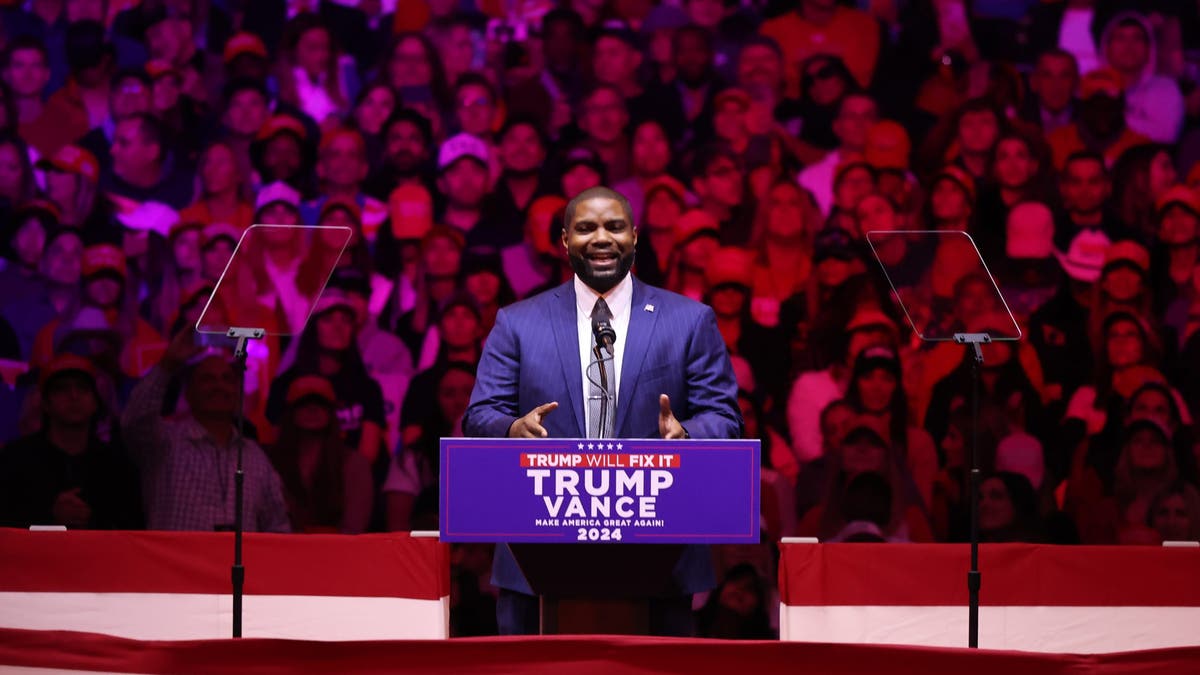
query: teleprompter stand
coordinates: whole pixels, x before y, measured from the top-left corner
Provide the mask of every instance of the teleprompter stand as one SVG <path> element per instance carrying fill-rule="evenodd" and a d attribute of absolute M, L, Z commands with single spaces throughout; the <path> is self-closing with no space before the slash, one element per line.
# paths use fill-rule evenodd
<path fill-rule="evenodd" d="M 970 370 L 972 435 L 966 500 L 969 506 L 970 566 L 967 577 L 968 595 L 968 647 L 978 648 L 981 575 L 979 568 L 979 496 L 981 476 L 979 462 L 979 408 L 981 395 L 981 371 L 984 365 L 984 345 L 999 341 L 1015 341 L 1021 339 L 1021 330 L 972 238 L 966 232 L 934 230 L 930 231 L 873 231 L 867 233 L 867 240 L 891 287 L 896 301 L 920 340 L 927 343 L 952 342 L 967 347 Z M 949 305 L 956 290 L 972 283 L 988 290 L 978 313 L 971 316 L 937 316 L 936 304 Z M 932 344 L 926 346 L 935 349 L 940 347 Z"/>

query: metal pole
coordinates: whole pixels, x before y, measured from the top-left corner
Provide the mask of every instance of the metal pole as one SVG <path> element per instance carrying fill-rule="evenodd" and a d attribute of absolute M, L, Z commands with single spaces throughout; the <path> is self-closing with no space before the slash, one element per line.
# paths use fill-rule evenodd
<path fill-rule="evenodd" d="M 970 569 L 968 573 L 969 609 L 969 634 L 968 647 L 978 648 L 979 610 L 979 592 L 981 585 L 981 576 L 978 557 L 979 547 L 979 494 L 980 480 L 979 457 L 979 416 L 980 384 L 980 369 L 983 362 L 983 355 L 979 342 L 972 342 L 971 346 L 974 352 L 971 366 L 972 378 L 972 425 L 971 462 L 969 480 L 970 554 Z"/>
<path fill-rule="evenodd" d="M 242 638 L 243 595 L 245 574 L 242 551 L 244 524 L 244 478 L 243 449 L 244 397 L 247 350 L 246 348 L 247 336 L 239 336 L 235 353 L 235 368 L 239 381 L 237 406 L 235 412 L 234 441 L 236 445 L 235 500 L 235 516 L 234 559 L 231 572 L 233 599 L 232 638 Z"/>

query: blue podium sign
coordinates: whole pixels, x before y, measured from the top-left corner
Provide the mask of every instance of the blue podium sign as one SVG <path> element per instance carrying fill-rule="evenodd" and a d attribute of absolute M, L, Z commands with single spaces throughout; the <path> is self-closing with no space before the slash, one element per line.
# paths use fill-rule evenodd
<path fill-rule="evenodd" d="M 751 440 L 445 439 L 441 439 L 440 526 L 442 539 L 449 542 L 512 542 L 535 543 L 611 542 L 634 543 L 755 543 L 759 542 L 760 484 L 760 441 Z"/>

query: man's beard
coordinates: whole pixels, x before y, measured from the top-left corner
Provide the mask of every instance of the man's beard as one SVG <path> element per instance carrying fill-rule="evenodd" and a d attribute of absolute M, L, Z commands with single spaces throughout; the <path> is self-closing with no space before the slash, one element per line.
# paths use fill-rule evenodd
<path fill-rule="evenodd" d="M 535 167 L 527 169 L 515 169 L 509 168 L 504 170 L 503 174 L 505 178 L 519 180 L 533 178 L 537 176 L 539 172 L 539 168 L 535 166 Z"/>
<path fill-rule="evenodd" d="M 394 155 L 389 158 L 389 164 L 395 172 L 406 175 L 419 172 L 423 159 L 419 156 L 410 152 L 404 151 Z"/>
<path fill-rule="evenodd" d="M 572 253 L 568 256 L 571 268 L 574 272 L 586 285 L 599 293 L 607 292 L 616 286 L 630 271 L 633 265 L 636 251 L 632 249 L 625 254 L 619 257 L 617 266 L 610 271 L 595 273 L 589 261 L 583 256 Z"/>
<path fill-rule="evenodd" d="M 712 71 L 706 69 L 697 76 L 689 76 L 682 72 L 677 73 L 679 79 L 688 89 L 698 89 L 707 84 L 711 81 Z"/>

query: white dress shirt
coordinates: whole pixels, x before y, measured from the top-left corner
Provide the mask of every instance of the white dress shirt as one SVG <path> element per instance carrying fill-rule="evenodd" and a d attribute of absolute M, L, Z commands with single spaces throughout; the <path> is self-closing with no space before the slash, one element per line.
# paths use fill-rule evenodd
<path fill-rule="evenodd" d="M 626 274 L 625 278 L 603 296 L 612 314 L 612 323 L 616 336 L 613 346 L 613 357 L 609 374 L 609 388 L 615 406 L 619 400 L 618 389 L 623 359 L 623 351 L 629 325 L 632 300 L 632 275 Z M 592 330 L 591 316 L 596 300 L 602 296 L 585 284 L 579 277 L 575 276 L 574 281 L 577 309 L 577 327 L 579 344 L 585 420 L 585 434 L 591 427 L 588 399 L 591 391 L 591 382 L 588 378 L 588 365 L 595 359 L 592 350 L 595 340 Z"/>

